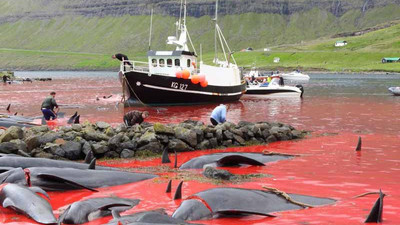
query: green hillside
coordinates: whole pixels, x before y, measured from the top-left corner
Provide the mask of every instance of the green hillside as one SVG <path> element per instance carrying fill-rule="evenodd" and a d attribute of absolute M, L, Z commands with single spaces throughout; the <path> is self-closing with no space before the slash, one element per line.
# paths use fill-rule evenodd
<path fill-rule="evenodd" d="M 356 37 L 325 39 L 339 33 L 353 32 L 400 19 L 400 7 L 397 3 L 373 8 L 363 12 L 358 9 L 349 10 L 339 17 L 325 10 L 316 7 L 310 10 L 295 12 L 289 15 L 269 13 L 249 13 L 221 16 L 218 21 L 233 51 L 241 67 L 255 65 L 270 68 L 292 68 L 299 67 L 311 69 L 322 69 L 338 71 L 347 70 L 377 70 L 400 71 L 397 65 L 372 64 L 385 56 L 394 56 L 399 53 L 400 46 L 399 25 Z M 136 60 L 143 60 L 148 47 L 150 17 L 148 15 L 94 16 L 75 15 L 68 13 L 55 16 L 41 16 L 40 12 L 32 18 L 20 17 L 12 17 L 17 11 L 16 2 L 25 2 L 22 10 L 40 10 L 35 0 L 21 0 L 15 1 L 7 0 L 5 5 L 0 5 L 0 12 L 10 16 L 9 21 L 6 16 L 0 17 L 0 69 L 72 69 L 76 70 L 89 69 L 116 69 L 119 64 L 109 57 L 116 52 L 122 52 Z M 211 59 L 214 46 L 214 26 L 210 16 L 188 17 L 188 27 L 197 52 L 201 43 L 205 59 Z M 153 19 L 152 49 L 173 49 L 165 43 L 167 37 L 175 35 L 174 17 L 157 14 Z M 272 52 L 238 52 L 247 46 L 256 49 L 271 48 Z M 333 47 L 334 40 L 346 39 L 350 45 L 340 49 Z M 53 2 L 45 7 L 45 11 L 53 10 L 57 12 L 63 8 Z M 272 64 L 273 57 L 281 57 L 281 64 Z"/>

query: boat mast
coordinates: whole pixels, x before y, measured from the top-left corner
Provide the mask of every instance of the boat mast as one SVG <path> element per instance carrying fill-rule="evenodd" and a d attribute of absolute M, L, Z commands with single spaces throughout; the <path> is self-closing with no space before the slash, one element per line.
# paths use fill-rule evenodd
<path fill-rule="evenodd" d="M 218 12 L 218 0 L 216 0 L 215 15 L 214 22 L 215 20 L 215 38 L 214 42 L 215 40 L 214 46 L 215 44 L 215 55 L 214 60 L 216 64 L 218 60 L 218 54 L 217 39 L 217 28 Z"/>
<path fill-rule="evenodd" d="M 150 51 L 151 47 L 151 43 L 152 33 L 152 29 L 153 15 L 153 7 L 151 10 L 151 14 L 150 27 L 149 42 L 148 50 Z"/>

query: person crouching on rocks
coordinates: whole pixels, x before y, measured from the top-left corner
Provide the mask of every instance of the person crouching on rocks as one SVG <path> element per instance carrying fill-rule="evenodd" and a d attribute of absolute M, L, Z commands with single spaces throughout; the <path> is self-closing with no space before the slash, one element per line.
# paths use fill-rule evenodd
<path fill-rule="evenodd" d="M 124 115 L 123 120 L 126 126 L 130 127 L 136 124 L 141 124 L 144 120 L 146 118 L 149 116 L 149 112 L 147 111 L 143 111 L 143 112 L 135 110 L 132 110 Z"/>
<path fill-rule="evenodd" d="M 56 111 L 55 113 L 54 108 L 57 108 L 57 113 L 59 109 L 59 107 L 56 102 L 55 98 L 56 94 L 55 92 L 51 92 L 49 96 L 45 98 L 41 106 L 41 110 L 44 116 L 45 120 L 53 120 L 58 117 L 57 116 Z"/>
<path fill-rule="evenodd" d="M 212 112 L 210 118 L 211 123 L 215 126 L 215 125 L 226 122 L 226 115 L 228 108 L 226 105 L 221 104 L 215 108 Z"/>

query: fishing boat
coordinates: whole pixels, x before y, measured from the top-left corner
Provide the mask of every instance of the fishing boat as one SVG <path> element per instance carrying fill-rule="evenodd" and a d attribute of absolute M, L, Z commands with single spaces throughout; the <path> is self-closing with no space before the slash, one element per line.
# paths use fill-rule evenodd
<path fill-rule="evenodd" d="M 172 51 L 148 50 L 148 62 L 126 61 L 122 61 L 119 74 L 124 89 L 124 93 L 128 94 L 128 99 L 151 105 L 168 105 L 216 103 L 237 101 L 245 93 L 246 85 L 239 68 L 217 22 L 218 2 L 216 2 L 215 25 L 215 42 L 216 56 L 213 61 L 214 65 L 207 65 L 203 61 L 198 59 L 197 54 L 190 37 L 186 24 L 186 0 L 181 2 L 181 11 L 179 20 L 176 24 L 177 28 L 176 32 L 179 37 L 171 36 L 167 38 L 167 44 L 175 45 L 177 47 Z M 219 55 L 224 55 L 222 61 L 217 56 Z M 191 44 L 191 50 L 189 49 L 188 42 Z M 152 42 L 149 41 L 149 50 Z M 221 50 L 223 54 L 217 54 Z"/>
<path fill-rule="evenodd" d="M 298 94 L 301 98 L 304 92 L 304 89 L 302 85 L 298 85 L 294 86 L 284 85 L 279 76 L 275 76 L 269 83 L 262 83 L 256 84 L 248 83 L 247 87 L 246 88 L 246 94 L 249 95 L 270 95 L 275 94 L 273 95 L 280 94 Z"/>
<path fill-rule="evenodd" d="M 392 94 L 396 96 L 400 96 L 400 87 L 389 87 L 388 89 Z"/>
<path fill-rule="evenodd" d="M 284 80 L 290 82 L 299 83 L 308 82 L 310 78 L 309 75 L 301 73 L 300 71 L 293 71 L 289 73 L 284 73 L 280 75 Z"/>

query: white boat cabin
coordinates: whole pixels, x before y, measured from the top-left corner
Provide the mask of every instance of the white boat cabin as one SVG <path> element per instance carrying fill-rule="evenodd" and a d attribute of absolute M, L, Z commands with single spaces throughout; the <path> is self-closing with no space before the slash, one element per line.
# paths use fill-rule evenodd
<path fill-rule="evenodd" d="M 149 72 L 152 74 L 160 74 L 168 76 L 175 76 L 176 72 L 186 70 L 190 71 L 191 75 L 196 70 L 197 64 L 197 60 L 196 62 L 197 56 L 193 52 L 185 51 L 154 51 L 152 50 L 148 52 L 148 56 Z"/>

